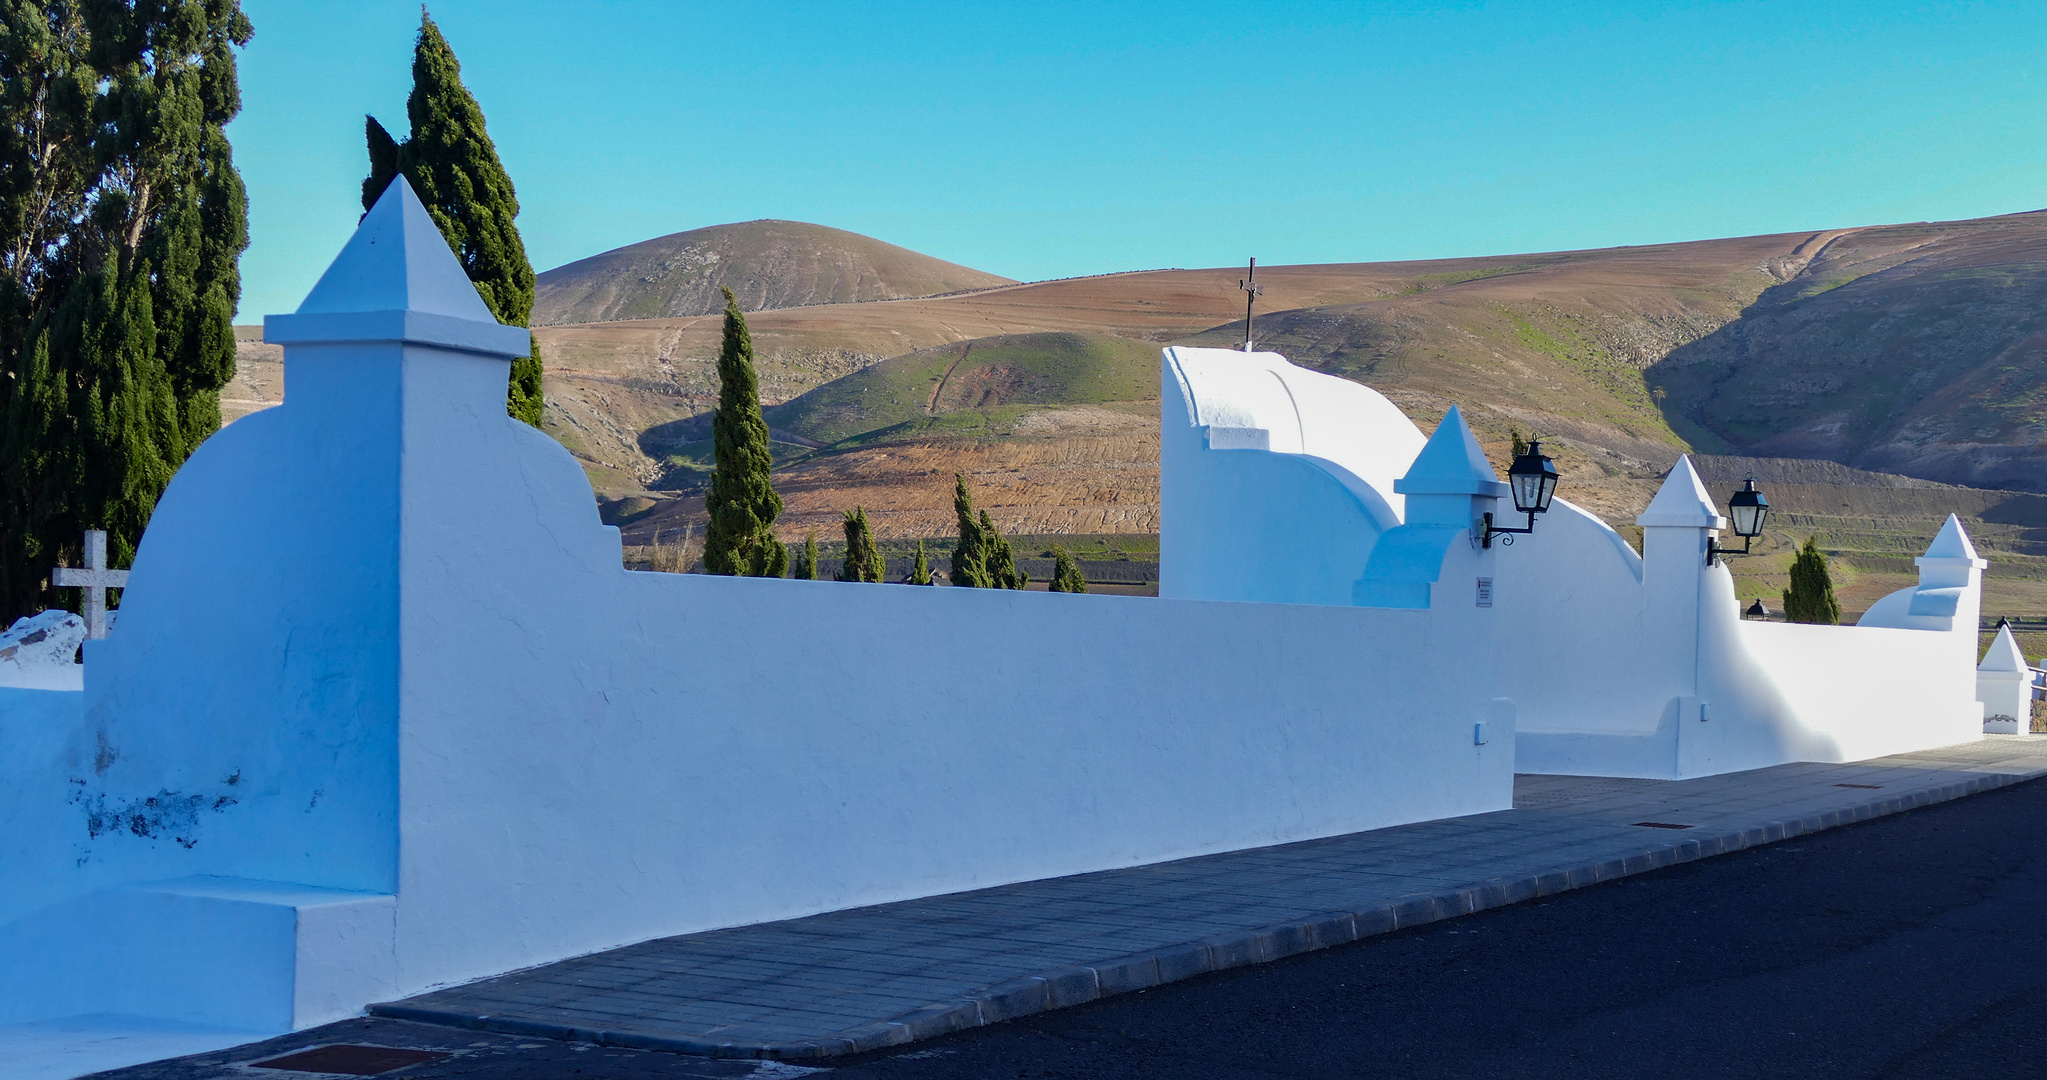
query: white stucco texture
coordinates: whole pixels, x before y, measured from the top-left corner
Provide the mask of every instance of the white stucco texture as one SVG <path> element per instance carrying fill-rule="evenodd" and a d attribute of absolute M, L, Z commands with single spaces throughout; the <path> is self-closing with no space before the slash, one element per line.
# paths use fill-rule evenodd
<path fill-rule="evenodd" d="M 1495 556 L 1467 542 L 1476 494 L 1435 494 L 1441 560 L 1425 569 L 1433 603 L 1396 610 L 1351 604 L 1363 558 L 1313 606 L 633 573 L 622 569 L 618 532 L 600 523 L 587 479 L 565 449 L 504 413 L 506 369 L 528 332 L 492 324 L 404 181 L 394 182 L 297 315 L 272 317 L 265 334 L 286 344 L 287 400 L 208 439 L 169 486 L 137 553 L 118 631 L 87 646 L 83 692 L 0 690 L 0 797 L 15 827 L 0 842 L 0 1023 L 115 1008 L 207 1024 L 305 1027 L 390 997 L 661 935 L 1505 808 L 1511 804 L 1514 713 L 1491 693 L 1493 611 L 1473 599 Z M 1333 518 L 1402 526 L 1389 487 L 1421 448 L 1420 434 L 1387 406 L 1382 436 L 1302 437 L 1320 407 L 1294 407 L 1293 444 L 1356 463 L 1289 456 L 1327 486 L 1297 485 L 1296 513 L 1318 514 L 1315 490 L 1347 500 Z"/>
<path fill-rule="evenodd" d="M 1728 524 L 1687 459 L 1681 458 L 1638 521 L 1645 535 L 1640 556 L 1606 522 L 1559 497 L 1532 532 L 1497 542 L 1495 693 L 1515 703 L 1520 771 L 1675 778 L 1806 761 L 1848 761 L 1980 738 L 1973 642 L 1983 565 L 1952 514 L 1919 562 L 1921 583 L 1882 601 L 1855 628 L 1752 622 L 1740 620 L 1728 567 L 1706 564 L 1706 550 Z M 1162 417 L 1162 595 L 1399 607 L 1431 602 L 1422 566 L 1444 559 L 1442 539 L 1429 528 L 1468 528 L 1482 496 L 1502 495 L 1500 486 L 1434 495 L 1426 478 L 1440 460 L 1453 476 L 1473 475 L 1482 455 L 1455 408 L 1423 450 L 1414 446 L 1417 433 L 1382 396 L 1293 366 L 1276 355 L 1170 348 L 1166 354 Z M 1341 455 L 1317 458 L 1304 450 L 1341 445 Z M 1311 415 L 1294 404 L 1309 398 L 1325 405 Z"/>
<path fill-rule="evenodd" d="M 1393 489 L 1426 442 L 1420 430 L 1382 395 L 1360 384 L 1294 366 L 1277 354 L 1177 347 L 1165 349 L 1162 360 L 1160 592 L 1168 598 L 1352 605 L 1354 585 L 1380 535 L 1402 523 L 1405 498 Z"/>
<path fill-rule="evenodd" d="M 2033 674 L 2008 625 L 2001 624 L 1977 668 L 1977 699 L 1983 703 L 1983 729 L 1986 734 L 2029 734 L 2034 690 Z"/>

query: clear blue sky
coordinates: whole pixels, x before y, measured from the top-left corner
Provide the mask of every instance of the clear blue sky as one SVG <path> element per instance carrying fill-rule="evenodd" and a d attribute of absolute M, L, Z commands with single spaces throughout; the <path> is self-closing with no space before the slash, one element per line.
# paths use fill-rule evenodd
<path fill-rule="evenodd" d="M 1156 267 L 1386 260 L 1567 249 L 2010 212 L 2047 206 L 2047 3 L 1609 3 L 1366 4 L 1248 3 L 813 4 L 436 0 L 431 9 L 456 51 L 522 199 L 521 229 L 537 270 L 666 233 L 724 222 L 777 217 L 833 225 L 1020 280 Z M 360 117 L 373 112 L 402 139 L 416 3 L 243 1 L 257 31 L 241 62 L 245 109 L 230 131 L 252 203 L 241 322 L 294 308 L 354 226 L 365 163 Z"/>

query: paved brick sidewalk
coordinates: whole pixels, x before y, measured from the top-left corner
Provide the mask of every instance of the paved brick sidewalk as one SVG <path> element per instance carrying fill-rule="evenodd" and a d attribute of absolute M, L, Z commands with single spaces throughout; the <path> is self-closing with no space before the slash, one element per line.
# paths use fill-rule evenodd
<path fill-rule="evenodd" d="M 373 1007 L 372 1014 L 505 1032 L 726 1057 L 812 1058 L 878 1048 L 1318 948 L 1959 797 L 2047 774 L 2047 737 L 1991 736 L 1980 743 L 1847 765 L 1793 765 L 1683 782 L 1524 775 L 1517 780 L 1515 810 L 844 911 L 787 921 L 665 938 Z"/>

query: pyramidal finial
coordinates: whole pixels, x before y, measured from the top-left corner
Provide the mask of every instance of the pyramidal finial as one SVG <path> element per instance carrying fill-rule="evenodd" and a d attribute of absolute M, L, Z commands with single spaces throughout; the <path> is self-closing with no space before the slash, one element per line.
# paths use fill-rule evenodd
<path fill-rule="evenodd" d="M 292 315 L 272 315 L 265 318 L 265 340 L 272 343 L 401 342 L 432 345 L 511 358 L 528 355 L 531 340 L 527 328 L 498 324 L 423 205 L 402 175 L 395 177 L 297 310 Z"/>
<path fill-rule="evenodd" d="M 1682 455 L 1654 498 L 1637 520 L 1637 525 L 1721 529 L 1727 526 L 1727 520 L 1721 516 L 1687 455 Z"/>
<path fill-rule="evenodd" d="M 1924 554 L 1925 558 L 1959 559 L 1976 560 L 1979 556 L 1955 514 L 1951 513 Z"/>
<path fill-rule="evenodd" d="M 2001 624 L 1987 652 L 1977 670 L 1988 672 L 1992 671 L 2021 673 L 2027 671 L 2029 666 L 2008 625 Z"/>
<path fill-rule="evenodd" d="M 1394 491 L 1407 495 L 1473 495 L 1497 497 L 1506 495 L 1509 487 L 1498 479 L 1457 406 L 1453 405 L 1417 457 L 1405 476 L 1395 481 Z"/>
<path fill-rule="evenodd" d="M 297 314 L 406 310 L 487 322 L 496 322 L 428 213 L 402 174 L 394 178 L 372 209 L 362 218 L 354 234 L 299 307 Z"/>

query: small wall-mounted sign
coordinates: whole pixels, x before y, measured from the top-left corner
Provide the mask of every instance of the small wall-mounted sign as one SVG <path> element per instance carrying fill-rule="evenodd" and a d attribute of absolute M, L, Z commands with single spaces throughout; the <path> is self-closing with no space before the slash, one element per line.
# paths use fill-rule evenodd
<path fill-rule="evenodd" d="M 1477 599 L 1476 606 L 1483 608 L 1489 608 L 1493 606 L 1493 577 L 1478 577 L 1477 582 Z"/>

